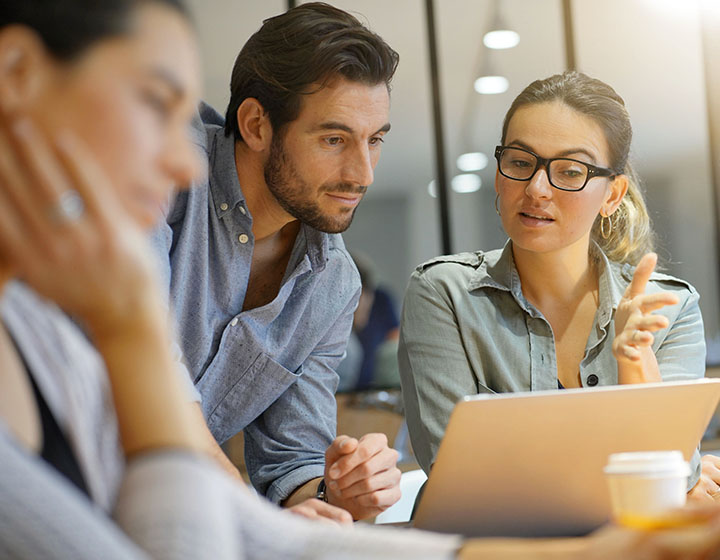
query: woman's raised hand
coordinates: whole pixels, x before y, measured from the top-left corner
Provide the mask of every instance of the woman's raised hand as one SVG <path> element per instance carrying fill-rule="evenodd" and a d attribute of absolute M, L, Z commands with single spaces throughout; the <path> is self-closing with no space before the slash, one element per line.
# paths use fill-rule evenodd
<path fill-rule="evenodd" d="M 651 346 L 654 341 L 653 332 L 666 328 L 669 324 L 667 317 L 651 313 L 666 306 L 679 303 L 677 296 L 669 292 L 662 292 L 651 294 L 645 293 L 648 281 L 657 264 L 657 254 L 648 252 L 640 261 L 634 273 L 633 278 L 618 306 L 615 317 L 615 329 L 616 335 L 612 347 L 614 356 L 618 360 L 620 383 L 648 381 L 660 381 L 659 373 Z M 623 366 L 628 366 L 623 371 Z"/>
<path fill-rule="evenodd" d="M 111 183 L 87 147 L 71 131 L 65 131 L 57 138 L 48 138 L 27 116 L 0 114 L 0 265 L 72 314 L 81 317 L 92 330 L 113 329 L 155 297 L 154 269 L 144 234 L 123 208 Z"/>

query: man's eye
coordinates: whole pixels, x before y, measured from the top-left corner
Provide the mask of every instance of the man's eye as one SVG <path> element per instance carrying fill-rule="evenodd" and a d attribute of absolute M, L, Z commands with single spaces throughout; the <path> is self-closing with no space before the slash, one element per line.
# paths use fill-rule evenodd
<path fill-rule="evenodd" d="M 336 146 L 342 142 L 342 138 L 340 137 L 328 137 L 330 138 L 326 138 L 326 143 L 327 143 L 332 146 Z"/>
<path fill-rule="evenodd" d="M 529 162 L 525 160 L 511 160 L 511 165 L 518 168 L 523 168 L 530 167 L 530 162 Z"/>
<path fill-rule="evenodd" d="M 373 137 L 369 140 L 369 144 L 372 146 L 378 146 L 384 143 L 384 139 L 381 137 Z"/>

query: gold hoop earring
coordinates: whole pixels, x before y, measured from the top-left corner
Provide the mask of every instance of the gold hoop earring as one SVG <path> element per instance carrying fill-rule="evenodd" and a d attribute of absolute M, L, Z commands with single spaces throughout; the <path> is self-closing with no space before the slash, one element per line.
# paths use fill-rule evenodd
<path fill-rule="evenodd" d="M 603 239 L 607 239 L 611 236 L 612 232 L 613 225 L 611 215 L 606 216 L 602 216 L 600 226 L 600 232 Z M 606 230 L 606 219 L 608 225 Z"/>
<path fill-rule="evenodd" d="M 499 193 L 496 193 L 496 196 L 494 204 L 496 212 L 498 216 L 502 216 L 501 215 L 499 211 L 498 206 Z"/>

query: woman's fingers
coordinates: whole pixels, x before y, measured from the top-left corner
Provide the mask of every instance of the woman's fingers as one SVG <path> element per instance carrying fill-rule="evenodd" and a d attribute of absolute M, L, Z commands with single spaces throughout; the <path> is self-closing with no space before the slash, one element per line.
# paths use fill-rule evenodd
<path fill-rule="evenodd" d="M 626 325 L 625 331 L 649 331 L 654 332 L 669 327 L 669 319 L 662 315 L 651 314 L 643 315 L 638 314 L 630 318 Z"/>
<path fill-rule="evenodd" d="M 154 286 L 154 271 L 146 240 L 139 227 L 125 212 L 114 187 L 88 148 L 69 132 L 62 133 L 58 139 L 51 139 L 29 120 L 0 114 L 0 259 L 37 291 L 56 302 L 70 312 L 99 323 L 121 317 Z M 79 279 L 84 281 L 85 289 L 81 289 Z"/>
<path fill-rule="evenodd" d="M 641 357 L 641 353 L 640 349 L 644 347 L 650 347 L 654 341 L 653 335 L 649 331 L 633 330 L 627 329 L 622 333 L 616 337 L 613 343 L 613 351 L 616 359 L 628 359 L 632 361 L 638 361 Z"/>
<path fill-rule="evenodd" d="M 24 235 L 28 236 L 25 243 L 32 242 L 33 238 L 38 236 L 43 227 L 43 217 L 32 199 L 32 184 L 18 157 L 18 140 L 14 131 L 5 127 L 0 127 L 0 182 L 3 188 L 3 209 L 6 214 L 11 214 L 17 217 L 17 222 L 21 223 Z"/>
<path fill-rule="evenodd" d="M 85 202 L 88 214 L 99 224 L 112 224 L 121 206 L 108 179 L 87 148 L 76 136 L 69 131 L 63 131 L 57 142 L 58 156 L 72 179 L 73 184 Z"/>
<path fill-rule="evenodd" d="M 631 299 L 639 295 L 644 294 L 651 275 L 654 270 L 657 263 L 657 255 L 654 253 L 646 253 L 641 259 L 636 268 L 631 282 L 627 289 L 625 296 L 629 299 Z"/>
<path fill-rule="evenodd" d="M 667 306 L 679 303 L 679 300 L 678 296 L 670 292 L 659 292 L 659 293 L 637 296 L 635 299 L 634 304 L 641 313 L 649 313 Z"/>
<path fill-rule="evenodd" d="M 64 193 L 71 189 L 67 176 L 62 169 L 46 139 L 29 119 L 22 118 L 15 122 L 12 128 L 15 141 L 15 157 L 21 166 L 27 182 L 32 188 L 28 189 L 28 197 L 34 204 L 37 211 L 46 213 L 46 217 L 52 217 L 48 215 L 59 202 Z"/>
<path fill-rule="evenodd" d="M 632 316 L 627 322 L 625 328 L 615 339 L 613 343 L 613 347 L 614 353 L 617 359 L 628 359 L 632 361 L 639 361 L 641 358 L 641 348 L 651 347 L 655 339 L 652 333 L 653 332 L 667 328 L 669 321 L 665 316 L 651 314 L 643 315 L 638 312 Z"/>

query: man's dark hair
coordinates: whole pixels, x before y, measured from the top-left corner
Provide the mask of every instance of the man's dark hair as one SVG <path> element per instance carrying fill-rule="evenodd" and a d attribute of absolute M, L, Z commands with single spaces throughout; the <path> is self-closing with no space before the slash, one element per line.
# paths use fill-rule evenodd
<path fill-rule="evenodd" d="M 282 14 L 265 20 L 262 26 L 246 43 L 236 59 L 231 78 L 231 97 L 226 114 L 225 134 L 239 140 L 243 140 L 237 124 L 236 112 L 246 98 L 256 98 L 268 114 L 274 132 L 280 131 L 285 124 L 296 119 L 300 111 L 302 96 L 318 90 L 309 88 L 314 84 L 322 87 L 337 76 L 368 85 L 384 84 L 389 88 L 399 60 L 398 54 L 379 36 L 368 29 L 349 13 L 324 3 L 315 2 L 301 5 Z"/>
<path fill-rule="evenodd" d="M 135 10 L 142 5 L 156 3 L 176 10 L 187 18 L 188 13 L 183 0 L 3 0 L 0 7 L 0 28 L 14 24 L 24 25 L 33 29 L 42 39 L 48 51 L 61 60 L 70 60 L 80 55 L 97 41 L 115 36 L 119 36 L 130 32 L 132 28 L 132 16 Z"/>

